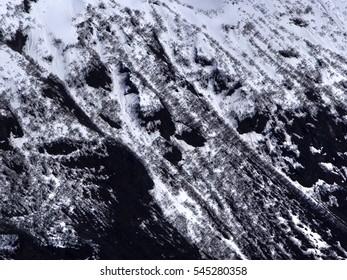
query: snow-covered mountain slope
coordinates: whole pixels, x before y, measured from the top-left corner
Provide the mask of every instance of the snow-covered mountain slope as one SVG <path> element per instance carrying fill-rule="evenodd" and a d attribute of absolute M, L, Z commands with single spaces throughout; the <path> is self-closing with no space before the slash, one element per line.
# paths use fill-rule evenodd
<path fill-rule="evenodd" d="M 0 160 L 0 255 L 4 258 L 73 258 L 132 259 L 136 258 L 299 259 L 345 259 L 347 255 L 346 142 L 347 129 L 346 88 L 346 5 L 346 1 L 280 1 L 250 0 L 246 1 L 106 0 L 2 0 L 0 4 Z"/>

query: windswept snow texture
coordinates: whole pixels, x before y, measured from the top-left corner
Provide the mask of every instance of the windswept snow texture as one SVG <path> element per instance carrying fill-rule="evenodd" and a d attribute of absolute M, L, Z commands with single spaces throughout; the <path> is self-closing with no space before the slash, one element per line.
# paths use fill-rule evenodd
<path fill-rule="evenodd" d="M 204 1 L 190 0 L 0 0 L 0 258 L 13 259 L 347 259 L 347 60 L 347 5 L 345 1 L 233 0 Z"/>

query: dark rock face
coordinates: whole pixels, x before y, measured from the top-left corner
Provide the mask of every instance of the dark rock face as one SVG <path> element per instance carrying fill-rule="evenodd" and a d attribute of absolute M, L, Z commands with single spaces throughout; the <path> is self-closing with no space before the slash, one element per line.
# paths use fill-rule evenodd
<path fill-rule="evenodd" d="M 96 173 L 92 174 L 91 182 L 99 186 L 97 191 L 90 196 L 86 193 L 86 199 L 92 199 L 108 203 L 107 218 L 108 223 L 106 227 L 97 223 L 92 213 L 85 213 L 77 210 L 73 218 L 77 223 L 77 230 L 81 238 L 92 241 L 99 245 L 99 257 L 103 259 L 142 259 L 173 258 L 177 259 L 195 258 L 199 256 L 197 249 L 191 246 L 169 225 L 165 221 L 161 215 L 160 210 L 154 204 L 148 191 L 153 188 L 153 182 L 139 160 L 124 147 L 112 142 L 106 142 L 101 150 L 94 150 L 90 154 L 62 161 L 64 166 L 82 173 L 86 170 L 96 169 Z"/>
<path fill-rule="evenodd" d="M 188 144 L 195 147 L 202 147 L 206 141 L 206 139 L 201 135 L 197 129 L 190 129 L 190 131 L 183 131 L 181 135 L 176 135 L 176 137 L 177 139 L 185 141 Z"/>
<path fill-rule="evenodd" d="M 47 152 L 48 154 L 55 155 L 67 155 L 81 148 L 81 143 L 77 143 L 68 139 L 60 139 L 60 140 L 53 142 L 45 144 L 44 145 L 43 147 L 39 147 L 39 152 L 42 153 Z"/>
<path fill-rule="evenodd" d="M 6 224 L 0 229 L 0 234 L 16 236 L 14 251 L 0 256 L 21 259 L 76 259 L 97 257 L 103 259 L 192 259 L 201 258 L 198 250 L 186 242 L 184 238 L 169 224 L 165 220 L 160 210 L 155 204 L 149 192 L 153 187 L 153 183 L 146 170 L 137 158 L 126 148 L 114 142 L 107 141 L 97 148 L 93 143 L 74 143 L 68 140 L 61 140 L 58 142 L 45 144 L 44 150 L 48 153 L 54 155 L 61 155 L 61 167 L 55 172 L 63 172 L 69 174 L 67 178 L 73 181 L 82 178 L 88 178 L 83 184 L 92 184 L 97 187 L 93 192 L 83 190 L 84 200 L 89 200 L 96 207 L 102 204 L 107 204 L 106 209 L 103 209 L 106 220 L 100 220 L 98 212 L 87 211 L 81 205 L 77 205 L 73 214 L 69 214 L 73 221 L 80 240 L 78 247 L 62 249 L 51 246 L 43 246 L 36 241 L 34 236 L 29 235 L 20 229 Z M 77 149 L 86 151 L 75 156 L 68 156 L 68 154 Z M 98 248 L 96 254 L 94 246 Z"/>
<path fill-rule="evenodd" d="M 290 21 L 294 24 L 300 27 L 306 27 L 310 24 L 308 22 L 301 18 L 295 17 L 297 18 L 294 18 Z"/>
<path fill-rule="evenodd" d="M 228 84 L 231 82 L 229 77 L 224 73 L 222 72 L 217 68 L 213 71 L 212 75 L 213 83 L 214 92 L 215 90 L 216 94 L 218 94 L 228 89 Z"/>
<path fill-rule="evenodd" d="M 17 120 L 13 115 L 8 116 L 1 116 L 0 114 L 0 149 L 7 150 L 11 149 L 9 141 L 9 139 L 12 135 L 15 137 L 21 137 L 24 135 L 22 130 Z"/>
<path fill-rule="evenodd" d="M 285 50 L 281 50 L 280 49 L 279 54 L 282 56 L 286 58 L 297 58 L 299 57 L 299 53 L 293 49 L 292 48 L 290 49 Z"/>
<path fill-rule="evenodd" d="M 248 117 L 243 120 L 239 122 L 237 129 L 239 133 L 244 134 L 242 133 L 247 133 L 253 131 L 254 131 L 257 133 L 262 133 L 264 130 L 268 120 L 270 119 L 267 116 L 258 114 L 256 114 L 252 117 Z"/>
<path fill-rule="evenodd" d="M 110 117 L 103 114 L 100 114 L 100 117 L 112 127 L 118 129 L 122 128 L 121 127 L 121 124 L 118 122 L 111 119 Z"/>
<path fill-rule="evenodd" d="M 346 163 L 347 142 L 345 136 L 347 133 L 347 126 L 344 120 L 346 113 L 344 109 L 340 108 L 334 113 L 330 112 L 326 109 L 318 105 L 313 112 L 309 110 L 305 109 L 301 111 L 277 111 L 278 120 L 274 120 L 273 116 L 265 114 L 256 114 L 239 122 L 237 130 L 242 134 L 254 131 L 254 132 L 266 135 L 269 133 L 270 137 L 279 143 L 281 148 L 280 154 L 287 159 L 292 159 L 300 165 L 292 165 L 285 171 L 293 181 L 297 181 L 303 186 L 307 188 L 312 188 L 315 184 L 321 180 L 331 185 L 343 186 L 347 186 L 346 179 L 342 171 Z M 331 196 L 335 196 L 337 204 L 330 208 L 345 220 L 347 220 L 346 211 L 346 202 L 345 198 L 347 195 L 345 188 L 331 191 L 323 189 L 319 192 L 323 201 L 328 202 Z M 269 120 L 273 121 L 278 124 L 269 132 L 264 131 Z M 287 140 L 286 135 L 291 135 L 291 146 L 286 145 Z M 335 168 L 334 172 L 328 168 L 331 163 Z M 264 142 L 259 148 L 263 148 Z M 268 149 L 265 145 L 264 150 Z"/>
<path fill-rule="evenodd" d="M 157 128 L 159 131 L 162 137 L 169 141 L 170 137 L 170 136 L 174 135 L 176 129 L 170 113 L 165 107 L 155 112 L 150 116 L 144 116 L 141 111 L 139 114 L 141 121 L 142 119 L 143 125 L 147 125 L 150 122 L 160 121 Z"/>
<path fill-rule="evenodd" d="M 227 93 L 227 96 L 230 96 L 235 93 L 235 91 L 241 88 L 242 88 L 242 83 L 239 81 L 237 82 L 231 87 Z"/>
<path fill-rule="evenodd" d="M 163 62 L 162 66 L 163 68 L 166 72 L 166 82 L 173 81 L 175 80 L 175 70 L 173 65 L 165 51 L 157 35 L 154 31 L 151 38 L 151 43 L 147 44 L 150 51 L 154 54 L 157 59 Z"/>
<path fill-rule="evenodd" d="M 102 134 L 98 128 L 93 122 L 86 114 L 78 105 L 67 91 L 65 87 L 57 77 L 51 75 L 47 78 L 42 79 L 43 83 L 43 95 L 51 99 L 52 99 L 65 109 L 66 111 L 70 113 L 78 119 L 81 124 L 95 131 L 100 134 Z"/>
<path fill-rule="evenodd" d="M 304 167 L 297 171 L 298 178 L 293 177 L 299 181 L 303 186 L 310 187 L 320 178 L 331 184 L 335 183 L 340 184 L 345 184 L 346 182 L 338 175 L 331 174 L 322 168 L 319 164 L 321 162 L 329 162 L 340 168 L 343 166 L 345 158 L 341 155 L 347 151 L 347 143 L 345 137 L 347 130 L 347 126 L 337 118 L 324 110 L 319 110 L 315 116 L 310 115 L 307 111 L 303 118 L 298 118 L 289 113 L 288 115 L 289 121 L 293 124 L 287 126 L 287 131 L 294 135 L 293 139 L 298 148 L 300 155 L 297 161 Z M 317 150 L 321 150 L 320 153 L 311 152 L 309 147 L 313 147 Z"/>
<path fill-rule="evenodd" d="M 211 60 L 203 56 L 199 56 L 195 51 L 195 55 L 194 62 L 198 64 L 199 64 L 204 67 L 207 66 L 212 66 L 213 64 L 213 60 Z"/>
<path fill-rule="evenodd" d="M 15 34 L 13 38 L 11 40 L 7 40 L 5 43 L 13 50 L 19 53 L 22 53 L 27 40 L 27 35 L 24 34 L 22 30 L 18 29 Z"/>
<path fill-rule="evenodd" d="M 170 151 L 164 154 L 164 158 L 171 162 L 173 164 L 177 166 L 177 164 L 181 161 L 182 157 L 182 153 L 181 152 L 177 147 L 173 146 L 172 146 Z"/>
<path fill-rule="evenodd" d="M 110 92 L 112 84 L 112 81 L 105 66 L 106 65 L 104 65 L 100 63 L 90 69 L 87 73 L 85 77 L 86 82 L 90 87 L 97 88 L 102 88 Z"/>
<path fill-rule="evenodd" d="M 0 241 L 2 236 L 5 241 L 12 247 L 7 250 L 0 250 L 0 259 L 5 260 L 5 259 L 28 260 L 59 260 L 63 259 L 67 260 L 82 259 L 80 258 L 86 259 L 93 255 L 93 249 L 87 244 L 83 245 L 82 243 L 78 248 L 60 248 L 52 246 L 44 246 L 37 241 L 35 237 L 29 234 L 25 231 L 19 229 L 11 225 L 0 225 Z"/>
<path fill-rule="evenodd" d="M 31 3 L 35 3 L 38 1 L 36 0 L 23 0 L 24 10 L 27 14 L 28 13 L 30 12 L 31 4 Z"/>

